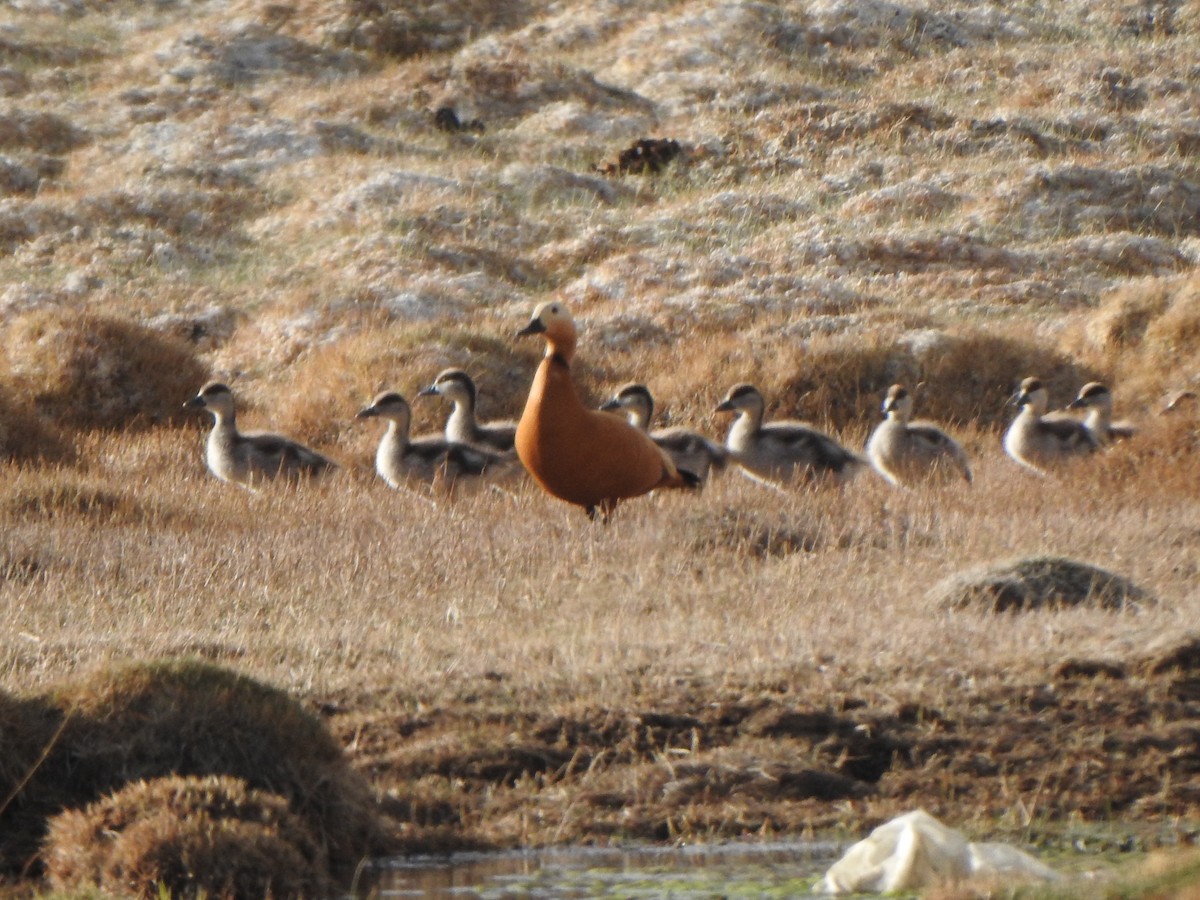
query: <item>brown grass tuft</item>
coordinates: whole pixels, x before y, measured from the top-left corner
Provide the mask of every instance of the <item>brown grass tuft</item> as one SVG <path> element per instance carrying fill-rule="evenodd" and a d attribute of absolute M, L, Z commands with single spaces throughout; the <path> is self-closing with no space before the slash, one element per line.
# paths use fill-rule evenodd
<path fill-rule="evenodd" d="M 928 592 L 932 606 L 948 609 L 980 609 L 993 612 L 1014 612 L 1088 604 L 1107 609 L 1137 608 L 1153 601 L 1150 596 L 1127 579 L 1098 567 L 1063 558 L 1037 557 L 956 574 L 935 586 Z"/>
<path fill-rule="evenodd" d="M 77 428 L 144 428 L 158 423 L 183 421 L 182 404 L 207 377 L 207 368 L 187 345 L 129 321 L 60 310 L 39 310 L 17 317 L 5 330 L 6 356 L 3 362 L 14 388 L 30 397 L 39 411 L 57 423 Z"/>
<path fill-rule="evenodd" d="M 69 476 L 33 469 L 12 477 L 13 489 L 0 498 L 0 512 L 12 522 L 55 521 L 65 518 L 83 518 L 97 525 L 149 523 L 165 524 L 172 516 L 169 505 L 149 501 L 132 492 L 114 489 L 111 484 L 76 476 Z"/>
<path fill-rule="evenodd" d="M 1069 332 L 1065 340 L 1066 351 L 1095 357 L 1104 369 L 1111 371 L 1125 401 L 1145 407 L 1154 404 L 1167 392 L 1192 385 L 1200 369 L 1200 276 L 1148 279 L 1127 285 L 1112 292 L 1096 312 L 1083 323 L 1081 331 Z"/>
<path fill-rule="evenodd" d="M 7 873 L 20 870 L 35 854 L 39 837 L 44 829 L 45 806 L 31 792 L 21 790 L 32 773 L 36 772 L 44 749 L 53 741 L 59 720 L 59 714 L 42 698 L 22 698 L 0 691 L 0 836 L 0 870 Z"/>
<path fill-rule="evenodd" d="M 136 782 L 82 810 L 67 810 L 51 822 L 43 853 L 51 886 L 58 891 L 75 891 L 93 886 L 116 895 L 158 896 L 164 888 L 174 897 L 246 898 L 255 897 L 296 898 L 328 894 L 327 867 L 322 848 L 308 826 L 289 809 L 288 802 L 280 796 L 249 788 L 243 780 L 224 776 L 172 777 Z"/>
<path fill-rule="evenodd" d="M 46 153 L 64 153 L 86 144 L 89 138 L 84 132 L 57 114 L 14 111 L 0 115 L 0 149 L 27 148 Z"/>
<path fill-rule="evenodd" d="M 283 796 L 317 837 L 336 875 L 345 876 L 378 839 L 374 809 L 366 783 L 349 768 L 338 745 L 321 723 L 282 692 L 202 661 L 182 661 L 118 665 L 52 691 L 44 702 L 31 704 L 28 719 L 14 724 L 14 734 L 34 734 L 33 745 L 47 732 L 47 713 L 65 723 L 48 756 L 20 797 L 28 826 L 38 810 L 45 818 L 65 808 L 78 808 L 132 781 L 176 775 L 189 776 L 226 775 L 244 779 L 249 787 Z M 42 829 L 4 829 L 0 852 L 10 860 Z"/>
<path fill-rule="evenodd" d="M 452 366 L 464 368 L 476 382 L 479 392 L 478 414 L 481 420 L 519 416 L 535 364 L 530 356 L 539 348 L 471 328 L 447 329 L 394 325 L 366 330 L 318 347 L 303 356 L 288 374 L 288 390 L 270 404 L 274 421 L 281 427 L 318 443 L 332 444 L 343 440 L 359 445 L 355 438 L 365 430 L 352 424 L 355 413 L 379 390 L 399 390 L 414 407 L 413 433 L 440 431 L 448 413 L 447 403 L 437 398 L 417 398 L 417 393 L 432 382 L 439 371 Z"/>
<path fill-rule="evenodd" d="M 6 385 L 0 385 L 0 460 L 5 459 L 20 461 L 39 460 L 46 462 L 64 462 L 74 458 L 74 450 L 64 435 L 53 425 L 35 411 L 28 402 L 8 390 Z"/>
<path fill-rule="evenodd" d="M 453 0 L 441 3 L 405 3 L 388 0 L 381 2 L 362 2 L 345 3 L 343 19 L 332 26 L 331 33 L 336 44 L 369 51 L 384 56 L 404 58 L 441 51 L 451 51 L 480 35 L 499 28 L 511 28 L 519 25 L 527 9 L 524 3 L 495 3 L 488 0 Z"/>

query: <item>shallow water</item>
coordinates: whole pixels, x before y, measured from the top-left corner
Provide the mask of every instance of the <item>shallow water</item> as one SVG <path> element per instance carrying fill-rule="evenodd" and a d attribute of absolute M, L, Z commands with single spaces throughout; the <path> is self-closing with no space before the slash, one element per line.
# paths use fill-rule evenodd
<path fill-rule="evenodd" d="M 407 857 L 380 861 L 373 867 L 372 888 L 376 896 L 392 898 L 408 897 L 501 900 L 512 898 L 546 898 L 552 900 L 571 898 L 671 898 L 675 900 L 746 897 L 795 898 L 813 896 L 810 887 L 839 854 L 839 846 L 831 843 L 782 842 L 749 844 L 732 843 L 678 847 L 554 848 L 536 850 Z"/>

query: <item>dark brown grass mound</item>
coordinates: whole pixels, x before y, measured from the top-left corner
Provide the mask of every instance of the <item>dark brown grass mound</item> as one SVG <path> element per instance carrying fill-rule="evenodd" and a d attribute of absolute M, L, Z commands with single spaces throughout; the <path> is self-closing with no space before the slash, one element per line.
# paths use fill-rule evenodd
<path fill-rule="evenodd" d="M 877 420 L 882 398 L 892 383 L 902 382 L 911 389 L 922 383 L 916 400 L 918 416 L 944 423 L 974 422 L 983 427 L 1000 425 L 1012 418 L 1013 410 L 1005 404 L 1022 378 L 1034 374 L 1049 386 L 1055 398 L 1071 399 L 1081 385 L 1098 377 L 1094 370 L 1078 365 L 1064 354 L 1023 337 L 980 330 L 932 334 L 927 342 L 889 343 L 881 339 L 864 341 L 860 336 L 814 340 L 797 361 L 795 373 L 781 387 L 779 396 L 802 398 L 796 414 L 803 418 L 821 410 L 838 429 L 860 419 Z"/>
<path fill-rule="evenodd" d="M 18 390 L 31 397 L 40 412 L 59 424 L 80 428 L 125 428 L 185 419 L 180 406 L 207 379 L 207 369 L 189 346 L 130 321 L 58 310 L 40 310 L 19 317 L 5 329 L 7 373 Z"/>
<path fill-rule="evenodd" d="M 391 57 L 404 58 L 441 51 L 450 51 L 491 31 L 517 27 L 532 13 L 528 3 L 495 3 L 488 0 L 452 0 L 442 3 L 416 2 L 400 2 L 392 0 L 353 0 L 341 5 L 342 17 L 328 29 L 333 44 Z"/>
<path fill-rule="evenodd" d="M 51 113 L 16 111 L 0 113 L 0 149 L 29 148 L 40 152 L 62 154 L 88 143 L 88 135 L 60 116 Z"/>
<path fill-rule="evenodd" d="M 94 885 L 109 894 L 156 897 L 164 888 L 174 897 L 253 898 L 263 897 L 286 898 L 324 896 L 330 893 L 323 850 L 307 825 L 290 811 L 287 801 L 276 795 L 248 788 L 242 780 L 223 776 L 199 778 L 174 777 L 136 782 L 82 810 L 65 811 L 51 822 L 43 855 L 52 887 L 61 891 L 81 890 Z"/>
<path fill-rule="evenodd" d="M 1188 386 L 1200 368 L 1200 276 L 1144 279 L 1114 290 L 1082 325 L 1081 333 L 1070 334 L 1065 344 L 1069 353 L 1090 353 L 1103 360 L 1103 367 L 1112 370 L 1121 410 L 1152 405 L 1161 395 Z"/>
<path fill-rule="evenodd" d="M 1035 557 L 958 574 L 945 580 L 930 591 L 929 598 L 937 607 L 953 609 L 975 608 L 993 612 L 1024 611 L 1043 608 L 1087 605 L 1116 610 L 1125 609 L 1153 601 L 1148 594 L 1123 577 L 1091 565 L 1057 557 Z"/>
<path fill-rule="evenodd" d="M 52 462 L 69 460 L 73 455 L 72 449 L 58 430 L 43 417 L 37 414 L 28 403 L 23 401 L 8 390 L 6 386 L 0 385 L 0 460 L 39 460 Z"/>
<path fill-rule="evenodd" d="M 0 692 L 0 872 L 20 871 L 36 851 L 37 840 L 43 826 L 44 810 L 38 799 L 23 789 L 36 772 L 44 752 L 53 742 L 59 722 L 59 714 L 40 698 L 24 699 Z"/>
<path fill-rule="evenodd" d="M 19 794 L 22 827 L 10 827 L 8 814 L 0 815 L 0 858 L 11 862 L 42 838 L 46 819 L 64 809 L 79 808 L 134 781 L 174 776 L 226 775 L 244 780 L 249 787 L 281 796 L 316 835 L 337 878 L 347 876 L 362 856 L 372 851 L 380 834 L 368 785 L 346 762 L 340 746 L 319 721 L 283 692 L 201 661 L 179 660 L 117 666 L 53 691 L 24 718 L 14 722 L 15 735 L 29 727 L 34 746 L 60 722 L 65 721 L 44 762 Z"/>

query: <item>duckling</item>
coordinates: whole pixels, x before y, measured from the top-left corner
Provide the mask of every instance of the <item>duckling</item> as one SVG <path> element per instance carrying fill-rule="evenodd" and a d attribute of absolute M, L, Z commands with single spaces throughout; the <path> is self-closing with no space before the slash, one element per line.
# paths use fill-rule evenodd
<path fill-rule="evenodd" d="M 796 421 L 779 421 L 763 424 L 765 401 L 758 389 L 751 384 L 738 384 L 731 388 L 715 411 L 739 413 L 728 431 L 726 446 L 730 457 L 752 476 L 770 482 L 789 483 L 797 481 L 809 482 L 829 478 L 842 482 L 850 480 L 867 463 L 864 459 L 844 447 L 831 437 L 808 424 Z"/>
<path fill-rule="evenodd" d="M 279 477 L 292 479 L 319 475 L 337 467 L 332 462 L 317 452 L 281 435 L 258 432 L 240 434 L 236 425 L 234 397 L 229 387 L 222 383 L 210 382 L 202 387 L 197 396 L 184 404 L 184 408 L 208 410 L 214 416 L 214 426 L 206 442 L 206 462 L 211 472 L 221 479 L 253 490 L 258 482 Z"/>
<path fill-rule="evenodd" d="M 452 485 L 460 478 L 504 473 L 512 467 L 513 459 L 489 448 L 448 441 L 439 436 L 432 436 L 410 439 L 411 407 L 399 393 L 387 391 L 377 395 L 370 404 L 357 413 L 357 418 L 382 418 L 389 422 L 377 450 L 375 459 L 377 474 L 392 487 L 398 489 L 410 482 L 442 483 Z"/>
<path fill-rule="evenodd" d="M 703 483 L 713 470 L 720 471 L 725 468 L 728 457 L 727 450 L 698 433 L 681 427 L 675 427 L 648 431 L 654 408 L 654 401 L 647 387 L 641 384 L 629 383 L 620 388 L 613 398 L 601 406 L 602 411 L 624 410 L 630 424 L 649 433 L 652 440 L 672 457 L 677 467 L 695 473 Z"/>
<path fill-rule="evenodd" d="M 1021 410 L 1006 432 L 1003 441 L 1004 450 L 1017 462 L 1040 475 L 1045 475 L 1047 467 L 1094 452 L 1099 446 L 1097 439 L 1082 421 L 1066 416 L 1056 415 L 1047 416 L 1048 392 L 1037 377 L 1026 377 L 1011 400 Z"/>
<path fill-rule="evenodd" d="M 482 425 L 476 422 L 475 410 L 477 398 L 476 385 L 469 375 L 460 369 L 447 369 L 439 373 L 432 384 L 420 391 L 419 396 L 441 395 L 453 402 L 453 409 L 446 423 L 445 432 L 446 440 L 486 447 L 501 452 L 513 453 L 517 424 L 513 421 L 498 421 Z"/>
<path fill-rule="evenodd" d="M 1104 445 L 1114 440 L 1131 438 L 1137 430 L 1130 424 L 1124 422 L 1112 423 L 1112 394 L 1106 386 L 1098 382 L 1092 382 L 1083 386 L 1074 400 L 1068 405 L 1068 409 L 1085 409 L 1089 410 L 1083 422 L 1099 445 Z"/>
<path fill-rule="evenodd" d="M 692 472 L 678 469 L 672 459 L 642 431 L 616 415 L 584 407 L 569 368 L 576 349 L 577 331 L 573 320 L 563 303 L 548 300 L 536 306 L 530 321 L 517 335 L 542 334 L 546 341 L 546 352 L 536 372 L 518 427 L 515 445 L 519 458 L 532 477 L 551 495 L 583 508 L 593 520 L 598 514 L 605 522 L 621 500 L 643 495 L 658 488 L 697 487 L 700 479 Z"/>
<path fill-rule="evenodd" d="M 934 424 L 923 421 L 912 421 L 913 398 L 903 385 L 894 384 L 889 389 L 881 407 L 886 419 L 876 427 L 869 438 L 866 451 L 871 464 L 881 476 L 895 486 L 902 487 L 913 481 L 927 476 L 947 464 L 957 469 L 968 483 L 973 481 L 967 456 L 961 445 Z"/>

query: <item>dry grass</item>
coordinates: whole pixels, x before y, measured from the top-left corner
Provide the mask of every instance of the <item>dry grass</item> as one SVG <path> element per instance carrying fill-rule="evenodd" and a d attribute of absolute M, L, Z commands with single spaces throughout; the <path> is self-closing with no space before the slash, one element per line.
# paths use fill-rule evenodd
<path fill-rule="evenodd" d="M 5 751 L 22 770 L 5 770 L 1 811 L 8 835 L 0 847 L 6 871 L 31 866 L 50 817 L 96 803 L 89 812 L 69 814 L 52 828 L 47 850 L 53 877 L 67 884 L 97 876 L 104 882 L 126 876 L 151 882 L 155 864 L 177 881 L 186 875 L 171 869 L 181 856 L 225 852 L 205 844 L 205 818 L 221 819 L 221 810 L 261 804 L 283 808 L 307 830 L 304 840 L 282 842 L 302 852 L 315 873 L 350 874 L 362 856 L 383 845 L 367 785 L 347 765 L 339 745 L 316 717 L 282 692 L 198 659 L 222 654 L 201 640 L 173 661 L 127 663 L 96 670 L 87 677 L 49 688 L 21 702 L 5 697 Z M 242 786 L 216 785 L 218 797 L 210 796 L 213 785 L 161 782 L 173 776 L 204 778 L 224 775 Z M 179 830 L 142 827 L 144 816 L 172 818 L 171 811 L 180 814 Z M 105 847 L 106 839 L 86 837 L 90 832 L 122 831 L 131 826 L 117 846 Z M 90 863 L 73 852 L 86 844 L 94 845 Z M 246 796 L 244 789 L 266 792 L 279 801 Z M 252 877 L 253 864 L 244 861 L 231 868 L 248 870 L 237 877 Z M 232 814 L 233 820 L 254 819 L 252 811 Z M 151 813 L 155 797 L 167 808 Z M 236 844 L 237 833 L 220 838 Z"/>
<path fill-rule="evenodd" d="M 976 454 L 976 484 L 903 495 L 868 475 L 841 492 L 779 495 L 730 473 L 696 497 L 669 496 L 630 503 L 607 529 L 523 486 L 513 494 L 479 493 L 438 504 L 344 473 L 326 484 L 252 494 L 217 483 L 200 469 L 200 434 L 154 433 L 119 437 L 90 477 L 139 469 L 138 504 L 161 512 L 147 518 L 23 505 L 7 539 L 37 561 L 36 571 L 0 585 L 9 612 L 3 646 L 5 683 L 27 693 L 51 678 L 79 679 L 100 663 L 198 653 L 330 707 L 339 736 L 385 796 L 384 809 L 406 824 L 400 838 L 415 847 L 627 837 L 716 836 L 768 829 L 855 828 L 908 804 L 922 804 L 956 820 L 1031 834 L 1024 806 L 1042 809 L 1035 834 L 1082 808 L 1084 818 L 1153 824 L 1166 814 L 1192 816 L 1195 793 L 1184 754 L 1175 765 L 1132 754 L 1147 766 L 1171 765 L 1169 786 L 1139 766 L 1108 788 L 1106 813 L 1087 800 L 1072 760 L 1095 754 L 1106 729 L 1047 733 L 1064 765 L 1044 793 L 1037 788 L 1035 731 L 1005 750 L 986 742 L 1021 730 L 1025 706 L 1065 661 L 1101 660 L 1124 674 L 1110 689 L 1086 679 L 1061 687 L 1063 709 L 1121 709 L 1149 691 L 1169 723 L 1187 715 L 1172 691 L 1186 691 L 1190 672 L 1140 676 L 1142 660 L 1196 633 L 1197 470 L 1157 451 L 1161 438 L 1151 433 L 1051 482 L 1030 477 L 1000 454 L 994 431 L 965 435 Z M 1125 575 L 1161 601 L 1120 612 L 1089 608 L 1044 610 L 1000 618 L 980 610 L 940 610 L 925 597 L 931 584 L 960 570 L 1002 559 L 1048 553 L 1089 561 Z M 946 736 L 920 730 L 923 708 L 1006 768 L 1007 776 L 953 753 L 936 775 L 924 769 Z M 970 723 L 976 703 L 997 710 L 985 736 Z M 15 473 L 5 489 L 13 497 L 37 483 L 36 473 Z M 875 723 L 876 739 L 861 740 L 860 715 Z M 849 806 L 829 803 L 840 791 L 860 799 Z M 549 803 L 550 818 L 528 818 Z"/>
<path fill-rule="evenodd" d="M 12 392 L 31 399 L 39 411 L 58 424 L 75 428 L 138 429 L 182 420 L 182 404 L 206 378 L 206 366 L 187 344 L 125 320 L 45 310 L 17 317 L 5 325 L 4 379 Z"/>
<path fill-rule="evenodd" d="M 262 896 L 286 898 L 310 897 L 330 890 L 323 847 L 304 822 L 292 813 L 284 797 L 249 789 L 243 780 L 214 776 L 206 778 L 167 778 L 136 782 L 82 810 L 64 812 L 51 822 L 45 854 L 50 884 L 56 891 L 75 892 L 95 886 L 108 893 L 150 896 L 169 890 L 171 896 L 228 898 Z"/>

